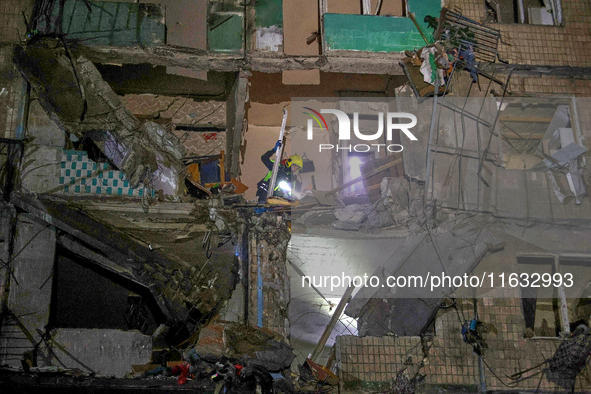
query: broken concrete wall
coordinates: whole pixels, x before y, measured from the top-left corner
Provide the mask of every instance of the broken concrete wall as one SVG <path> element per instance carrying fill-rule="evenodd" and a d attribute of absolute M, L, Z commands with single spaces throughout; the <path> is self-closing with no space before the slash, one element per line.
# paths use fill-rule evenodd
<path fill-rule="evenodd" d="M 49 320 L 51 298 L 53 286 L 53 273 L 56 244 L 56 229 L 48 224 L 42 224 L 27 214 L 20 214 L 17 219 L 14 237 L 13 252 L 8 259 L 10 266 L 2 268 L 2 287 L 6 293 L 1 296 L 7 298 L 7 310 L 3 312 L 0 340 L 0 361 L 14 367 L 20 367 L 23 353 L 33 349 L 36 344 L 41 341 L 41 337 Z M 6 246 L 10 241 L 11 233 L 4 233 L 3 238 Z M 48 354 L 42 351 L 39 357 L 46 362 Z"/>
<path fill-rule="evenodd" d="M 60 246 L 81 257 L 111 272 L 135 283 L 146 289 L 154 299 L 162 314 L 162 319 L 170 324 L 187 323 L 189 331 L 193 330 L 195 322 L 187 320 L 191 311 L 198 310 L 203 316 L 211 317 L 216 309 L 229 295 L 233 288 L 232 283 L 222 286 L 222 290 L 214 288 L 218 275 L 214 279 L 205 274 L 197 263 L 193 264 L 181 260 L 174 254 L 162 254 L 146 245 L 133 240 L 130 236 L 116 230 L 63 203 L 63 199 L 45 198 L 42 202 L 21 194 L 15 197 L 14 201 L 20 208 L 28 211 L 39 220 L 52 223 L 64 232 L 57 238 Z M 232 282 L 233 274 L 221 279 Z"/>
<path fill-rule="evenodd" d="M 84 329 L 58 328 L 53 333 L 49 342 L 54 353 L 51 358 L 52 365 L 61 365 L 66 368 L 78 369 L 86 373 L 93 372 L 101 375 L 112 376 L 116 378 L 122 378 L 132 372 L 132 365 L 143 365 L 152 361 L 152 336 L 143 335 L 137 330 L 127 331 L 108 329 Z"/>
<path fill-rule="evenodd" d="M 279 334 L 285 339 L 289 338 L 290 332 L 287 316 L 287 309 L 290 298 L 289 281 L 286 264 L 286 253 L 290 235 L 285 218 L 280 214 L 264 213 L 259 216 L 252 216 L 248 224 L 249 229 L 249 248 L 248 252 L 250 257 L 248 272 L 248 324 L 268 329 Z"/>
<path fill-rule="evenodd" d="M 369 337 L 361 338 L 350 335 L 338 336 L 335 344 L 336 360 L 341 362 L 338 372 L 341 392 L 358 392 L 370 382 L 374 385 L 380 381 L 385 388 L 389 386 L 399 370 L 403 369 L 410 358 L 414 362 L 420 362 L 423 357 L 420 337 Z"/>
<path fill-rule="evenodd" d="M 82 57 L 75 58 L 70 51 L 56 40 L 46 39 L 24 47 L 16 47 L 15 52 L 15 60 L 21 71 L 39 94 L 39 99 L 42 106 L 50 116 L 62 129 L 82 139 L 89 130 L 95 133 L 93 140 L 104 153 L 109 154 L 107 145 L 111 139 L 117 146 L 117 157 L 110 157 L 126 175 L 132 185 L 136 186 L 141 182 L 157 184 L 162 181 L 176 189 L 177 180 L 170 182 L 154 173 L 161 167 L 169 168 L 176 177 L 181 169 L 175 156 L 183 155 L 179 145 L 173 147 L 174 155 L 167 154 L 164 147 L 159 147 L 150 134 L 136 118 L 127 111 L 119 98 L 102 78 L 93 64 Z"/>
<path fill-rule="evenodd" d="M 27 130 L 24 136 L 27 140 L 21 167 L 21 185 L 25 190 L 36 193 L 60 190 L 60 177 L 62 172 L 63 153 L 66 143 L 66 134 L 47 114 L 41 106 L 39 100 L 30 100 L 27 121 Z M 24 95 L 22 101 L 27 100 Z"/>
<path fill-rule="evenodd" d="M 23 79 L 14 65 L 11 60 L 12 46 L 4 45 L 0 47 L 0 137 L 7 138 L 16 138 L 19 125 L 22 118 L 19 113 L 22 109 L 22 97 L 24 97 L 26 90 L 26 86 Z M 19 130 L 18 135 L 22 135 L 22 130 Z"/>

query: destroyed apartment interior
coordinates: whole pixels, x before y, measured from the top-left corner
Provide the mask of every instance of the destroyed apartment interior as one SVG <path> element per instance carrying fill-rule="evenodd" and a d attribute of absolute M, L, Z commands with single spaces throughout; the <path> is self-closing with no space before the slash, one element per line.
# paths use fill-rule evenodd
<path fill-rule="evenodd" d="M 591 392 L 591 199 L 587 146 L 591 147 L 591 2 L 577 0 L 0 0 L 0 392 L 156 392 L 185 391 L 209 393 L 462 393 Z"/>

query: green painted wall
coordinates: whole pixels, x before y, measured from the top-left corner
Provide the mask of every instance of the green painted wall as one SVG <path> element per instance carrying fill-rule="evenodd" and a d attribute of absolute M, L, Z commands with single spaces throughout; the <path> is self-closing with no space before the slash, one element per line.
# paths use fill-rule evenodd
<path fill-rule="evenodd" d="M 96 45 L 129 46 L 135 45 L 150 46 L 165 44 L 164 8 L 157 4 L 149 4 L 106 2 L 90 2 L 90 11 L 84 1 L 66 0 L 63 11 L 62 29 L 67 38 L 82 40 L 85 44 Z M 52 21 L 53 29 L 57 32 L 57 22 L 60 10 L 58 0 L 52 12 Z"/>
<path fill-rule="evenodd" d="M 282 0 L 255 0 L 255 18 L 257 27 L 269 27 L 274 26 L 283 27 L 283 15 Z"/>
<path fill-rule="evenodd" d="M 379 52 L 396 52 L 417 49 L 425 45 L 425 43 L 413 22 L 410 18 L 399 17 L 345 14 L 324 14 L 325 37 L 329 50 L 353 50 Z"/>
<path fill-rule="evenodd" d="M 241 53 L 243 46 L 243 14 L 225 13 L 220 12 L 211 14 L 209 19 L 208 34 L 208 44 L 210 52 L 235 53 Z"/>

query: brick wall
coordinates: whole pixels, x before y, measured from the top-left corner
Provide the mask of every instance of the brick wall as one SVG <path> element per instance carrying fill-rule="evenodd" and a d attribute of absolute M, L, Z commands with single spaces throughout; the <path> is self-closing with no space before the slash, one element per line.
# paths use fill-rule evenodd
<path fill-rule="evenodd" d="M 591 66 L 591 4 L 584 0 L 562 1 L 562 6 L 564 27 L 560 26 L 546 26 L 522 24 L 488 23 L 490 27 L 501 30 L 503 41 L 509 45 L 500 45 L 500 54 L 503 59 L 511 63 L 538 65 L 578 66 L 587 67 Z M 484 20 L 486 14 L 485 7 L 485 0 L 445 0 L 446 7 L 460 7 L 466 17 L 480 22 Z"/>
<path fill-rule="evenodd" d="M 289 282 L 286 264 L 286 250 L 290 236 L 285 220 L 278 220 L 279 214 L 264 213 L 258 217 L 254 215 L 250 218 L 252 229 L 249 236 L 249 259 L 248 323 L 253 326 L 265 328 L 280 334 L 285 339 L 289 338 L 289 326 L 287 320 L 287 308 L 290 297 Z"/>

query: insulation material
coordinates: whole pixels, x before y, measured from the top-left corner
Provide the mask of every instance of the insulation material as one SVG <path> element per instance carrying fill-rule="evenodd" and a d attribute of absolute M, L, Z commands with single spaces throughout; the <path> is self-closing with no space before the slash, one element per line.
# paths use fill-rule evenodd
<path fill-rule="evenodd" d="M 565 147 L 572 143 L 576 142 L 574 138 L 574 136 L 572 128 L 559 128 L 558 131 L 559 133 L 561 146 Z"/>
<path fill-rule="evenodd" d="M 313 70 L 286 70 L 282 72 L 282 83 L 285 85 L 320 85 L 320 69 L 315 69 Z"/>
<path fill-rule="evenodd" d="M 152 178 L 150 188 L 154 190 L 161 191 L 165 195 L 169 195 L 174 196 L 178 187 L 178 172 L 173 168 L 165 165 L 165 159 L 162 155 L 157 153 L 156 155 L 158 164 L 158 169 L 152 174 Z"/>
<path fill-rule="evenodd" d="M 320 55 L 318 39 L 308 46 L 307 40 L 313 33 L 319 31 L 318 4 L 318 0 L 283 0 L 284 27 L 284 52 L 286 55 L 305 56 L 313 56 Z"/>
<path fill-rule="evenodd" d="M 552 172 L 553 171 L 548 170 L 547 173 L 551 188 L 552 188 L 554 193 L 556 197 L 560 202 L 562 204 L 566 196 L 562 193 L 554 176 Z"/>
<path fill-rule="evenodd" d="M 575 197 L 577 205 L 581 203 L 580 197 L 586 193 L 586 192 L 583 180 L 583 170 L 579 168 L 576 160 L 571 160 L 569 164 L 569 168 L 570 172 L 566 174 L 570 189 L 573 193 Z"/>

